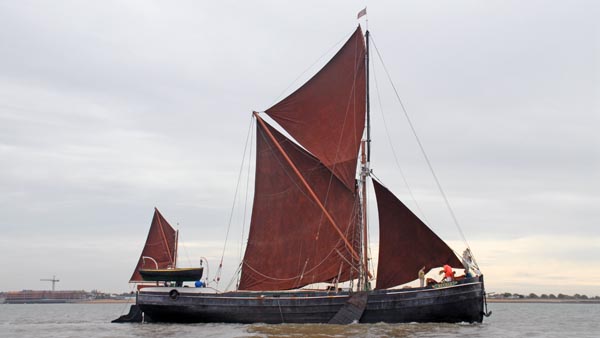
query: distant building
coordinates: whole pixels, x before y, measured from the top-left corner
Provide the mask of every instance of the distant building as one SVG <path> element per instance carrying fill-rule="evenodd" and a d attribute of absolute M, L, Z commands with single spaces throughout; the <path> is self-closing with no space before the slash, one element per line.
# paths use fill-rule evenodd
<path fill-rule="evenodd" d="M 8 292 L 4 294 L 6 303 L 11 304 L 22 304 L 45 303 L 69 303 L 83 301 L 88 299 L 88 293 L 84 291 L 46 291 L 24 290 L 20 291 Z"/>

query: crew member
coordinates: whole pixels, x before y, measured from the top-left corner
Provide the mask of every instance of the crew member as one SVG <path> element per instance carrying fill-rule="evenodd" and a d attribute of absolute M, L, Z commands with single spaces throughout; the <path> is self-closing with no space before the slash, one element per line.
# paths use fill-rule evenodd
<path fill-rule="evenodd" d="M 420 286 L 421 288 L 424 287 L 425 283 L 425 271 L 426 267 L 424 266 L 419 270 L 418 275 L 420 282 Z"/>
<path fill-rule="evenodd" d="M 446 263 L 443 268 L 445 278 L 444 281 L 449 282 L 453 280 L 454 278 L 454 272 L 452 268 L 448 265 Z"/>

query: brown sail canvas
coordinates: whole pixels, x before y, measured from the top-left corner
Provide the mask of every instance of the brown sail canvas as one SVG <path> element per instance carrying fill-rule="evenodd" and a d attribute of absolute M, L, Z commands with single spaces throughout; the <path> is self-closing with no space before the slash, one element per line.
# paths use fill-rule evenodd
<path fill-rule="evenodd" d="M 366 88 L 365 57 L 365 42 L 359 26 L 341 49 L 314 77 L 293 93 L 265 112 L 280 125 L 296 140 L 335 174 L 350 190 L 354 191 L 357 156 L 365 124 Z"/>
<path fill-rule="evenodd" d="M 153 258 L 158 264 L 158 268 L 162 269 L 170 267 L 174 267 L 176 258 L 176 231 L 166 220 L 156 207 L 149 231 L 148 236 L 138 262 L 130 279 L 130 282 L 142 282 L 143 280 L 139 272 L 140 268 L 152 269 L 156 268 L 155 263 L 148 259 L 143 260 L 144 256 Z"/>
<path fill-rule="evenodd" d="M 462 264 L 446 243 L 442 240 L 395 196 L 386 188 L 374 179 L 373 181 L 376 195 L 379 218 L 380 233 L 379 238 L 379 254 L 376 289 L 384 289 L 403 284 L 417 279 L 419 270 L 424 266 L 429 269 L 447 264 L 455 268 L 462 268 Z"/>
<path fill-rule="evenodd" d="M 257 126 L 256 184 L 250 232 L 242 268 L 242 273 L 239 289 L 246 290 L 282 290 L 298 288 L 308 284 L 333 280 L 339 276 L 339 280 L 345 281 L 356 277 L 356 271 L 350 267 L 352 256 L 339 235 L 328 222 L 323 212 L 311 196 L 263 129 L 262 125 Z M 352 242 L 352 237 L 355 233 L 357 203 L 354 192 L 346 188 L 344 184 L 313 156 L 272 128 L 268 126 L 270 132 L 275 138 L 311 187 L 347 238 Z"/>

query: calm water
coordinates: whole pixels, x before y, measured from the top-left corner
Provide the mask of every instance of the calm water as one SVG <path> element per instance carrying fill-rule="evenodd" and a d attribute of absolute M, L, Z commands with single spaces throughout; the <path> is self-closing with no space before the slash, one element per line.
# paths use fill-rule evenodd
<path fill-rule="evenodd" d="M 600 304 L 489 304 L 489 308 L 494 314 L 482 324 L 381 324 L 337 326 L 333 325 L 267 325 L 263 324 L 247 325 L 215 324 L 111 324 L 109 321 L 128 311 L 129 305 L 121 304 L 74 304 L 14 305 L 0 304 L 0 337 L 63 337 L 90 338 L 109 337 L 113 338 L 152 337 L 202 338 L 213 337 L 419 337 L 600 337 Z"/>

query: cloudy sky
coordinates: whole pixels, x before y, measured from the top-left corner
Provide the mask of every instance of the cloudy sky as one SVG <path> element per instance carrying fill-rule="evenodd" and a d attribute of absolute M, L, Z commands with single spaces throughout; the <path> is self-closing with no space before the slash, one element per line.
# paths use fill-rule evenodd
<path fill-rule="evenodd" d="M 235 199 L 222 279 L 229 280 L 238 263 L 246 203 L 249 149 L 244 157 L 252 110 L 265 110 L 312 75 L 357 25 L 356 13 L 367 4 L 369 26 L 379 53 L 418 133 L 464 233 L 486 277 L 488 291 L 556 293 L 600 295 L 600 29 L 600 6 L 595 1 L 304 1 L 295 3 L 279 1 L 0 1 L 0 271 L 0 291 L 50 288 L 38 279 L 58 276 L 58 289 L 96 289 L 121 292 L 130 290 L 127 281 L 142 249 L 155 205 L 181 232 L 181 265 L 195 265 L 200 255 L 208 258 L 213 268 L 219 263 Z M 373 167 L 376 174 L 459 252 L 465 247 L 414 139 L 377 54 L 373 53 Z M 372 224 L 371 235 L 376 252 L 378 231 Z"/>

